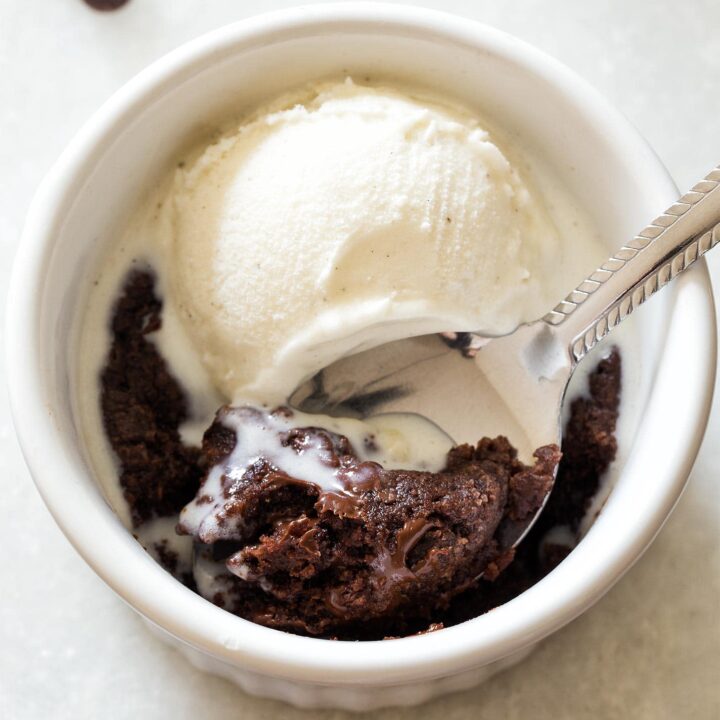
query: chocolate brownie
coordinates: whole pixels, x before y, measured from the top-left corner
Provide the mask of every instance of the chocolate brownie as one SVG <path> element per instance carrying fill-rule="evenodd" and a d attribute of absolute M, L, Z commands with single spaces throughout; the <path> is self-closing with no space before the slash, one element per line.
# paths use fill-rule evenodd
<path fill-rule="evenodd" d="M 115 307 L 110 330 L 112 338 L 109 354 L 101 376 L 101 403 L 105 432 L 119 461 L 121 485 L 136 526 L 155 517 L 175 515 L 193 498 L 199 484 L 198 449 L 184 446 L 179 435 L 179 425 L 187 419 L 188 409 L 185 393 L 171 374 L 151 338 L 161 325 L 161 302 L 155 294 L 153 275 L 146 271 L 137 270 L 130 273 Z"/>
<path fill-rule="evenodd" d="M 456 597 L 448 611 L 436 619 L 447 626 L 459 623 L 484 613 L 504 603 L 520 594 L 551 572 L 572 550 L 578 540 L 578 529 L 607 469 L 616 456 L 617 446 L 615 431 L 619 412 L 622 368 L 621 356 L 615 347 L 607 357 L 601 360 L 589 378 L 589 395 L 579 397 L 572 401 L 570 415 L 563 434 L 562 448 L 563 456 L 558 468 L 557 478 L 545 508 L 527 536 L 517 548 L 513 560 L 499 577 L 490 583 L 486 575 L 475 588 Z M 564 538 L 563 542 L 553 541 L 553 536 Z"/>
<path fill-rule="evenodd" d="M 226 413 L 258 412 L 224 407 L 205 435 L 202 451 L 184 446 L 178 429 L 189 413 L 185 396 L 152 343 L 152 335 L 161 325 L 161 308 L 151 272 L 135 271 L 128 279 L 113 314 L 111 351 L 101 378 L 104 424 L 121 468 L 120 480 L 136 526 L 157 516 L 176 516 L 187 502 L 204 505 L 213 521 L 196 530 L 195 575 L 198 591 L 219 605 L 262 624 L 304 634 L 353 639 L 367 639 L 433 630 L 474 617 L 514 597 L 542 578 L 568 554 L 577 540 L 578 527 L 616 450 L 615 431 L 620 396 L 621 360 L 615 349 L 590 376 L 589 396 L 574 400 L 565 433 L 557 480 L 545 510 L 516 553 L 504 550 L 503 537 L 536 508 L 559 456 L 557 448 L 542 448 L 533 469 L 519 464 L 507 439 L 499 438 L 452 449 L 445 471 L 438 474 L 391 470 L 359 460 L 347 439 L 319 428 L 295 428 L 280 440 L 293 452 L 313 447 L 329 466 L 340 472 L 339 493 L 292 477 L 261 461 L 238 480 L 220 504 L 197 490 L 214 468 L 221 478 L 236 444 L 236 432 L 225 425 Z"/>
<path fill-rule="evenodd" d="M 223 579 L 223 589 L 212 583 L 205 596 L 240 616 L 276 628 L 326 636 L 380 635 L 428 625 L 455 595 L 474 584 L 482 572 L 498 573 L 506 551 L 499 533 L 504 520 L 526 522 L 541 505 L 551 484 L 561 454 L 556 445 L 538 449 L 534 467 L 523 466 L 506 438 L 484 439 L 475 447 L 464 445 L 450 451 L 446 469 L 439 473 L 385 469 L 377 463 L 360 461 L 346 437 L 316 427 L 295 428 L 277 433 L 278 446 L 290 449 L 306 465 L 315 458 L 318 468 L 330 470 L 331 486 L 305 481 L 280 470 L 270 457 L 261 457 L 249 466 L 235 464 L 235 437 L 249 437 L 259 432 L 274 433 L 273 415 L 292 419 L 293 411 L 284 407 L 266 415 L 254 408 L 221 408 L 203 443 L 202 464 L 210 468 L 194 502 L 181 516 L 178 530 L 192 535 L 215 560 L 222 560 L 226 569 L 216 568 L 220 577 L 228 571 L 236 577 Z"/>

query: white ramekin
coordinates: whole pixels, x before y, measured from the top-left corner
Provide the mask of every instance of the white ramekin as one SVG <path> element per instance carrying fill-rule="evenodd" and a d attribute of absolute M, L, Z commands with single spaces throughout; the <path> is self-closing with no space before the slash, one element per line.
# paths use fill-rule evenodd
<path fill-rule="evenodd" d="M 539 146 L 561 178 L 571 184 L 613 245 L 623 241 L 676 197 L 676 189 L 658 160 L 627 122 L 582 81 L 552 59 L 508 35 L 464 19 L 417 8 L 368 4 L 341 4 L 292 9 L 239 22 L 199 38 L 153 64 L 112 97 L 78 134 L 45 180 L 32 204 L 14 269 L 7 315 L 7 362 L 12 409 L 23 452 L 42 497 L 70 541 L 106 583 L 199 666 L 232 679 L 248 691 L 305 706 L 332 706 L 355 709 L 420 702 L 446 691 L 469 687 L 523 657 L 534 644 L 588 608 L 631 566 L 657 533 L 683 489 L 702 437 L 711 401 L 715 364 L 714 312 L 707 269 L 702 262 L 640 311 L 639 323 L 648 391 L 641 409 L 642 422 L 619 441 L 628 449 L 617 485 L 596 522 L 573 554 L 545 579 L 510 603 L 465 624 L 427 635 L 383 642 L 349 643 L 303 638 L 260 627 L 226 613 L 180 585 L 151 560 L 120 523 L 93 482 L 78 437 L 72 403 L 73 329 L 82 299 L 80 289 L 91 266 L 147 186 L 188 139 L 219 117 L 307 80 L 344 72 L 420 83 L 474 103 L 520 141 Z"/>

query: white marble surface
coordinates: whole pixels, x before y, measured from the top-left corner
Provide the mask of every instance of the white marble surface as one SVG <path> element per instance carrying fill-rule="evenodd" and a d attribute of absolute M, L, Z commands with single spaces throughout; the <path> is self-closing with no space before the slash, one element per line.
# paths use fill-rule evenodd
<path fill-rule="evenodd" d="M 475 690 L 416 709 L 377 713 L 380 718 L 477 718 L 581 720 L 587 718 L 720 719 L 720 443 L 720 402 L 716 402 L 709 430 L 687 493 L 652 548 L 622 582 L 594 609 L 548 641 L 527 662 Z M 148 634 L 137 618 L 87 568 L 58 531 L 30 481 L 13 435 L 4 388 L 0 394 L 0 535 L 4 572 L 0 585 L 0 718 L 196 718 L 339 718 L 343 713 L 305 713 L 246 696 L 226 682 L 203 676 Z M 80 0 L 0 0 L 0 295 L 4 301 L 11 264 L 27 205 L 43 174 L 85 118 L 124 81 L 159 55 L 200 33 L 243 16 L 294 3 L 268 0 L 132 0 L 123 12 L 102 15 L 89 11 Z M 649 139 L 682 188 L 720 161 L 720 6 L 717 0 L 605 0 L 601 3 L 570 0 L 438 0 L 427 4 L 477 18 L 531 41 L 579 71 L 621 108 Z M 716 281 L 720 279 L 720 253 L 710 260 Z"/>

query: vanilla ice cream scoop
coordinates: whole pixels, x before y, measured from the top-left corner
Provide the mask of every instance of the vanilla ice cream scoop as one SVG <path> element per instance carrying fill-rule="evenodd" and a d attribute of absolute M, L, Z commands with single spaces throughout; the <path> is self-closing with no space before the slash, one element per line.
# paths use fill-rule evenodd
<path fill-rule="evenodd" d="M 343 355 L 397 338 L 439 331 L 474 330 L 486 334 L 504 333 L 543 314 L 558 292 L 549 269 L 559 249 L 558 233 L 543 205 L 473 115 L 462 108 L 426 101 L 386 88 L 361 86 L 348 82 L 319 85 L 301 101 L 257 111 L 240 129 L 207 148 L 197 160 L 178 170 L 171 192 L 172 230 L 165 239 L 172 299 L 217 388 L 231 400 L 254 398 L 269 402 L 283 401 L 303 379 Z"/>

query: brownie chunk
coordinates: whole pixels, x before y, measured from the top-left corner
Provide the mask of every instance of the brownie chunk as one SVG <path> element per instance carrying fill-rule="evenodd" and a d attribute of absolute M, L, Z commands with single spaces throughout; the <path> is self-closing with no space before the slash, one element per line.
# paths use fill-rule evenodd
<path fill-rule="evenodd" d="M 203 464 L 210 468 L 194 502 L 181 515 L 179 530 L 194 535 L 207 559 L 225 562 L 214 569 L 218 576 L 233 574 L 209 585 L 205 596 L 239 615 L 268 626 L 312 635 L 347 636 L 360 632 L 380 636 L 431 623 L 438 612 L 448 607 L 451 598 L 471 586 L 490 565 L 489 574 L 497 575 L 505 562 L 504 549 L 498 530 L 505 518 L 528 521 L 542 502 L 551 484 L 561 455 L 557 446 L 539 449 L 534 467 L 523 466 L 506 438 L 484 439 L 475 447 L 464 445 L 451 450 L 445 471 L 438 473 L 385 469 L 376 463 L 360 461 L 346 437 L 313 427 L 287 429 L 279 420 L 291 418 L 293 412 L 284 407 L 266 415 L 253 408 L 222 408 L 203 441 Z M 302 459 L 303 466 L 317 473 L 317 481 L 301 479 L 280 468 L 279 457 L 289 470 Z M 236 448 L 233 439 L 259 442 L 266 450 L 266 457 L 251 448 Z M 258 441 L 258 431 L 277 435 Z"/>
<path fill-rule="evenodd" d="M 621 360 L 618 352 L 615 348 L 607 357 L 601 360 L 594 372 L 589 377 L 589 396 L 576 398 L 572 403 L 570 416 L 564 432 L 563 441 L 564 462 L 559 467 L 556 487 L 543 514 L 543 527 L 547 529 L 557 525 L 566 525 L 577 531 L 591 500 L 597 492 L 601 478 L 609 465 L 615 458 L 617 451 L 615 432 L 619 411 L 621 383 Z"/>
<path fill-rule="evenodd" d="M 134 271 L 128 277 L 115 307 L 111 325 L 112 340 L 109 354 L 101 378 L 101 406 L 106 434 L 120 464 L 120 482 L 136 526 L 154 517 L 176 515 L 184 505 L 192 499 L 199 484 L 198 449 L 183 446 L 178 429 L 187 416 L 187 402 L 183 390 L 169 372 L 165 362 L 148 336 L 160 328 L 162 304 L 154 292 L 154 277 L 148 272 Z"/>
<path fill-rule="evenodd" d="M 563 456 L 558 468 L 557 479 L 544 510 L 527 536 L 516 550 L 514 558 L 501 575 L 491 582 L 487 572 L 478 585 L 459 595 L 452 602 L 447 612 L 439 615 L 436 619 L 447 627 L 480 615 L 510 600 L 525 591 L 554 569 L 572 550 L 578 540 L 578 529 L 609 465 L 615 458 L 617 450 L 615 431 L 619 412 L 622 369 L 621 357 L 616 347 L 598 365 L 589 378 L 589 395 L 576 398 L 571 405 L 570 415 L 563 434 L 562 447 Z"/>

